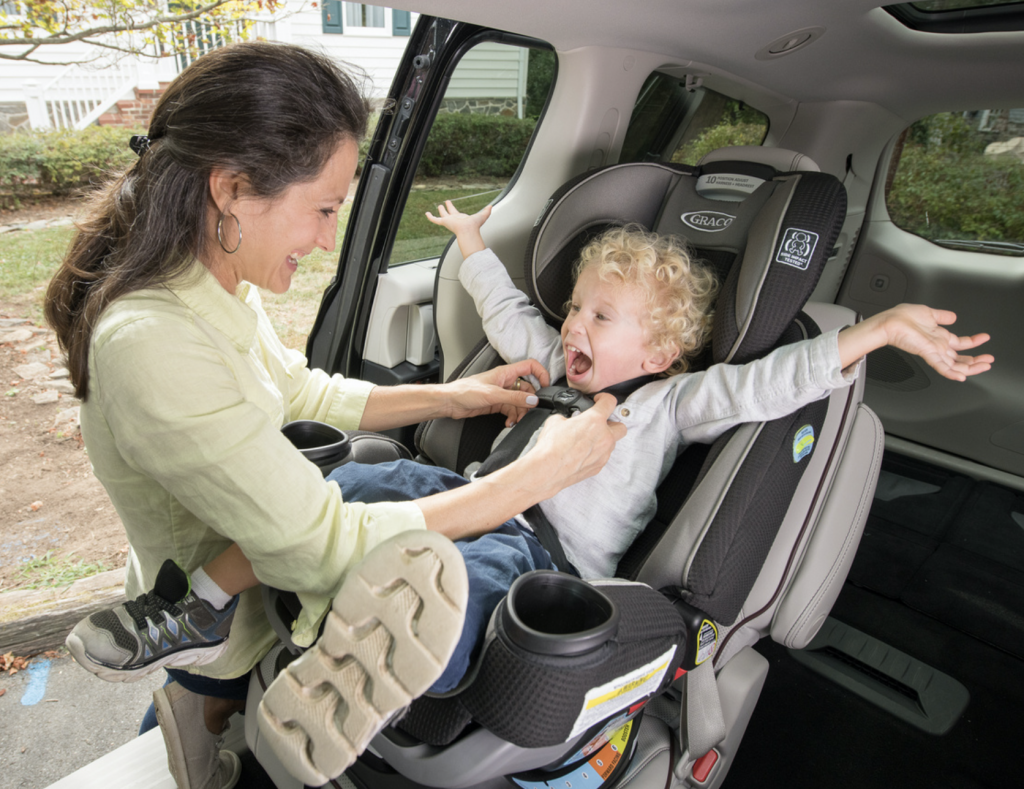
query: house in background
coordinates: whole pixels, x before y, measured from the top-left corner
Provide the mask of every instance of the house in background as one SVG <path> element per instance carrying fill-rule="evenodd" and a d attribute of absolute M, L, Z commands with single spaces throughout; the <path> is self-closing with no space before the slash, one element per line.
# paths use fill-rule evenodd
<path fill-rule="evenodd" d="M 162 57 L 124 56 L 115 61 L 75 65 L 45 65 L 8 61 L 0 62 L 0 133 L 18 129 L 81 128 L 91 124 L 129 126 L 145 125 L 164 88 L 190 61 L 190 55 L 181 54 Z M 321 51 L 342 62 L 350 63 L 368 74 L 370 96 L 385 96 L 418 15 L 385 7 L 334 0 L 286 0 L 283 12 L 258 17 L 245 38 L 293 43 Z M 525 54 L 508 47 L 482 45 L 471 51 L 460 77 L 449 88 L 445 98 L 448 110 L 512 114 L 522 117 L 527 65 Z M 57 62 L 71 63 L 95 57 L 99 50 L 92 45 L 75 43 L 41 49 L 38 57 Z M 201 53 L 220 45 L 197 21 L 182 25 L 181 36 L 196 38 Z M 3 11 L 10 15 L 19 0 L 1 0 Z M 486 78 L 474 80 L 474 71 Z"/>

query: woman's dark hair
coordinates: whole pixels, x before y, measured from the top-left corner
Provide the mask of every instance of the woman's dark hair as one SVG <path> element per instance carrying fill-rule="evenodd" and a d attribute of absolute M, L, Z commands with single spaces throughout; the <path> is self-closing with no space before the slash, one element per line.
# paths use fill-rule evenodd
<path fill-rule="evenodd" d="M 150 146 L 128 170 L 112 181 L 94 199 L 90 216 L 80 225 L 63 262 L 46 293 L 45 314 L 65 353 L 76 396 L 85 401 L 89 390 L 88 352 L 93 329 L 106 306 L 122 295 L 168 282 L 190 270 L 206 247 L 210 173 L 217 168 L 245 176 L 251 197 L 275 198 L 291 185 L 315 180 L 343 140 L 361 140 L 366 131 L 369 105 L 353 78 L 325 56 L 295 46 L 262 42 L 247 42 L 226 46 L 200 57 L 171 83 L 155 108 L 149 128 Z"/>

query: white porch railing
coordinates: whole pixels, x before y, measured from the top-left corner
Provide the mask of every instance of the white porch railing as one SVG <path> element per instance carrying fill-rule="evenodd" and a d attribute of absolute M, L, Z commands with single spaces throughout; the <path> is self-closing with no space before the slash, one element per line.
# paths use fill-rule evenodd
<path fill-rule="evenodd" d="M 218 34 L 212 26 L 199 20 L 190 20 L 179 25 L 173 37 L 175 58 L 180 72 L 200 56 L 226 43 L 224 36 Z M 273 41 L 278 40 L 276 20 L 271 16 L 249 18 L 252 23 L 243 34 L 241 22 L 234 25 L 233 40 L 262 40 Z"/>
<path fill-rule="evenodd" d="M 70 66 L 49 82 L 41 86 L 30 81 L 24 84 L 27 111 L 32 129 L 67 128 L 81 129 L 93 123 L 119 100 L 131 97 L 132 88 L 156 86 L 159 80 L 170 79 L 201 55 L 224 44 L 224 38 L 214 34 L 209 25 L 196 21 L 182 23 L 173 39 L 172 49 L 161 58 L 149 59 L 149 63 L 129 59 L 101 68 L 92 68 L 78 64 Z M 271 15 L 255 17 L 243 36 L 240 23 L 236 30 L 235 39 L 275 41 L 287 28 Z"/>
<path fill-rule="evenodd" d="M 40 88 L 26 83 L 26 103 L 32 129 L 59 128 L 81 129 L 92 123 L 138 84 L 138 68 L 133 64 L 115 64 L 102 69 L 92 69 L 76 64 L 69 67 Z"/>

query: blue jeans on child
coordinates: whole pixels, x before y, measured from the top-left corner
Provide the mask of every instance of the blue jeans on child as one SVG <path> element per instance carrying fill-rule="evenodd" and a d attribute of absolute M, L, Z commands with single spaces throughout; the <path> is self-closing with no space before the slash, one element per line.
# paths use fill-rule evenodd
<path fill-rule="evenodd" d="M 463 555 L 469 580 L 469 596 L 464 626 L 457 646 L 444 672 L 431 688 L 433 692 L 445 692 L 454 688 L 466 673 L 484 636 L 492 613 L 517 577 L 534 569 L 556 569 L 549 555 L 532 532 L 510 519 L 496 530 L 476 538 L 460 540 L 455 543 Z M 470 483 L 465 478 L 449 470 L 404 460 L 369 465 L 354 463 L 345 464 L 333 471 L 326 479 L 338 482 L 344 500 L 365 502 L 413 500 Z"/>

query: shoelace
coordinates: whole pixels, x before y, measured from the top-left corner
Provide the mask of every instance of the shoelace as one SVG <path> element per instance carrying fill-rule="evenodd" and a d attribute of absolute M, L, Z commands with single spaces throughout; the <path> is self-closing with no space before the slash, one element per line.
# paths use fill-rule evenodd
<path fill-rule="evenodd" d="M 165 611 L 175 616 L 181 615 L 181 609 L 176 605 L 166 600 L 153 591 L 141 595 L 134 600 L 125 602 L 125 608 L 137 626 L 141 630 L 145 629 L 147 617 L 157 620 L 161 612 Z"/>

